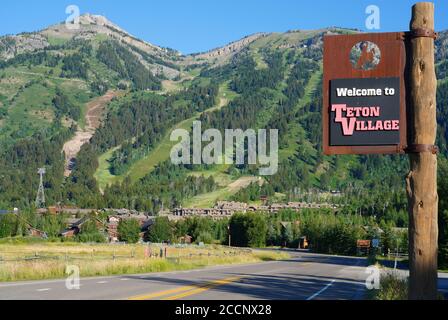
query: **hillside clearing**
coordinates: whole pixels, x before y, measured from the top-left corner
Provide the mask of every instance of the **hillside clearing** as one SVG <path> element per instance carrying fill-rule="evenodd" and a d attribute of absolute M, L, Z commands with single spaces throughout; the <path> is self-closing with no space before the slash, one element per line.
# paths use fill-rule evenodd
<path fill-rule="evenodd" d="M 100 125 L 106 106 L 118 93 L 110 90 L 104 95 L 93 100 L 86 105 L 85 120 L 86 126 L 83 128 L 79 126 L 73 138 L 65 143 L 63 147 L 63 150 L 65 154 L 65 169 L 64 174 L 67 178 L 71 173 L 71 168 L 74 161 L 82 146 L 90 141 L 96 130 Z"/>
<path fill-rule="evenodd" d="M 234 195 L 239 191 L 248 187 L 252 183 L 260 181 L 260 177 L 248 176 L 244 176 L 232 182 L 225 187 L 219 189 L 213 192 L 203 194 L 193 197 L 189 199 L 184 202 L 184 207 L 195 208 L 208 208 L 212 207 L 216 202 L 221 200 L 225 200 Z"/>

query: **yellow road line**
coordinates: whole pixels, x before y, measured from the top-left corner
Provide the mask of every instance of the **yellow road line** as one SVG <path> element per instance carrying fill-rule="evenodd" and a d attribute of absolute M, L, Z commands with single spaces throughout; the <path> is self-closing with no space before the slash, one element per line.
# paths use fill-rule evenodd
<path fill-rule="evenodd" d="M 139 295 L 128 298 L 128 300 L 147 300 L 175 294 L 180 293 L 180 294 L 168 297 L 162 300 L 173 300 L 178 299 L 182 296 L 188 296 L 202 292 L 218 286 L 224 285 L 238 280 L 243 277 L 232 277 L 220 280 L 216 280 L 203 285 L 192 285 L 180 287 L 163 291 L 153 293 L 149 294 Z"/>
<path fill-rule="evenodd" d="M 196 289 L 185 292 L 172 296 L 162 299 L 163 300 L 176 300 L 201 293 L 214 288 L 234 282 L 235 282 L 244 277 L 240 276 L 238 277 L 232 277 L 224 279 L 218 280 L 213 281 L 206 285 L 205 286 L 196 288 Z"/>
<path fill-rule="evenodd" d="M 185 286 L 163 291 L 150 294 L 134 296 L 127 299 L 129 300 L 146 300 L 159 297 L 177 293 L 180 292 L 190 290 L 197 288 L 199 287 L 192 285 L 190 286 Z"/>

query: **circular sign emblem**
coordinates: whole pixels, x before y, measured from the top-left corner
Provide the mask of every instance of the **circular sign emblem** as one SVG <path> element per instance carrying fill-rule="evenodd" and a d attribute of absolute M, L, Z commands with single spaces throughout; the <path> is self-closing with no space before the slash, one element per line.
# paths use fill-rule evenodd
<path fill-rule="evenodd" d="M 350 60 L 352 64 L 354 69 L 365 71 L 369 71 L 370 70 L 375 69 L 381 60 L 381 52 L 379 48 L 375 43 L 368 41 L 362 41 L 353 46 L 350 53 Z"/>

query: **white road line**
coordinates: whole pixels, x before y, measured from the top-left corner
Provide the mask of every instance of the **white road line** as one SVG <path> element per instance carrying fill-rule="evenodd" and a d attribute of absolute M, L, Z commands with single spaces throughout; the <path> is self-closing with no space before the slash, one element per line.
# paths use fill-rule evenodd
<path fill-rule="evenodd" d="M 107 281 L 101 281 L 97 282 L 97 284 L 104 284 L 109 282 Z"/>
<path fill-rule="evenodd" d="M 124 281 L 128 281 L 130 279 L 126 278 L 122 278 L 119 280 Z"/>
<path fill-rule="evenodd" d="M 333 280 L 329 283 L 323 288 L 319 291 L 314 294 L 306 299 L 307 300 L 312 300 L 328 289 L 336 280 Z"/>
<path fill-rule="evenodd" d="M 37 289 L 36 291 L 40 292 L 49 291 L 52 289 L 48 288 L 44 288 L 42 289 Z"/>

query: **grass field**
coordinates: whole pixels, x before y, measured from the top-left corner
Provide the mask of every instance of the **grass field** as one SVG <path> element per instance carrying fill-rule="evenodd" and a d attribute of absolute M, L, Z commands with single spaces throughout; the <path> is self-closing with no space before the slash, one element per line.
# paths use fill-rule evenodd
<path fill-rule="evenodd" d="M 166 249 L 160 245 L 150 245 L 150 252 L 147 245 L 140 244 L 130 245 L 90 244 L 68 243 L 53 243 L 15 244 L 1 243 L 0 248 L 0 281 L 9 281 L 32 280 L 64 278 L 66 265 L 75 265 L 80 267 L 80 275 L 84 277 L 157 272 L 202 268 L 208 266 L 247 263 L 254 263 L 264 261 L 288 259 L 289 255 L 285 253 L 270 251 L 262 251 L 234 248 L 212 245 L 202 247 L 193 245 L 181 247 L 170 246 L 166 248 L 167 258 L 160 258 L 159 251 Z M 149 257 L 148 253 L 154 256 Z"/>
<path fill-rule="evenodd" d="M 104 189 L 108 186 L 106 185 L 112 184 L 116 181 L 118 181 L 119 176 L 115 176 L 110 173 L 109 166 L 109 161 L 108 161 L 112 156 L 114 151 L 115 151 L 120 147 L 116 147 L 103 154 L 98 158 L 98 162 L 99 164 L 98 168 L 94 174 L 94 178 L 97 180 L 99 187 L 100 191 L 104 191 Z"/>

